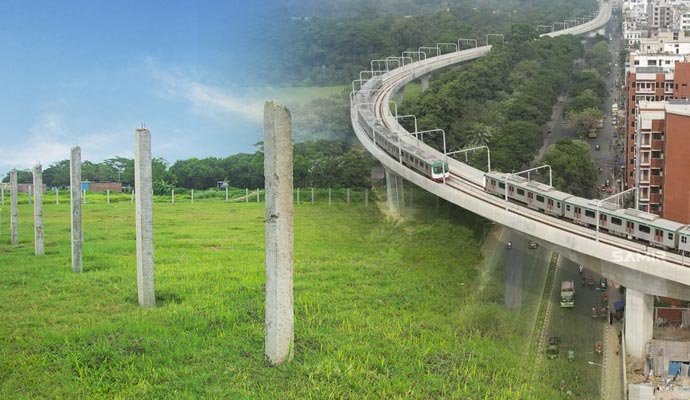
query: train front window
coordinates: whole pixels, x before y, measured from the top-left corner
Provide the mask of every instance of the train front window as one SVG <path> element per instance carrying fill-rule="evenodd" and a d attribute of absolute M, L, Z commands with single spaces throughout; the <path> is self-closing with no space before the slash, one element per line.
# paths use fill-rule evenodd
<path fill-rule="evenodd" d="M 433 165 L 433 173 L 436 174 L 441 174 L 448 171 L 448 166 L 449 165 L 445 164 L 446 165 L 439 163 Z"/>

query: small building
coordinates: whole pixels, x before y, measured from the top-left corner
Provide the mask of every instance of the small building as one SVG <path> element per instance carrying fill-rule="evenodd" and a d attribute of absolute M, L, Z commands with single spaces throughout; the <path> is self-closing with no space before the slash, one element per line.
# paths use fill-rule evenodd
<path fill-rule="evenodd" d="M 82 184 L 82 190 L 90 192 L 105 192 L 109 190 L 111 192 L 122 192 L 122 182 L 95 182 L 83 181 Z"/>

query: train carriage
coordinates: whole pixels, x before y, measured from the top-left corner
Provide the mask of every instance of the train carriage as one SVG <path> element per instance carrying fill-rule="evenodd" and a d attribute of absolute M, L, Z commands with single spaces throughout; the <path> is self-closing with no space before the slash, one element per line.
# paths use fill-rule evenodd
<path fill-rule="evenodd" d="M 652 246 L 666 248 L 678 248 L 678 236 L 677 232 L 686 226 L 677 222 L 663 219 L 656 215 L 649 213 L 632 209 L 626 209 L 624 210 L 618 210 L 617 214 L 621 216 L 627 235 L 639 240 L 646 241 Z"/>
<path fill-rule="evenodd" d="M 565 201 L 573 195 L 571 194 L 559 191 L 551 186 L 535 181 L 528 181 L 522 186 L 527 192 L 527 205 L 532 208 L 542 211 L 548 214 L 560 217 L 564 215 L 564 209 L 563 205 Z"/>
<path fill-rule="evenodd" d="M 686 226 L 682 228 L 677 232 L 678 240 L 678 249 L 686 253 L 684 254 L 690 256 L 690 226 Z"/>
<path fill-rule="evenodd" d="M 589 199 L 573 196 L 564 201 L 565 207 L 563 216 L 571 220 L 575 223 L 586 226 L 597 226 L 597 217 L 596 215 L 598 200 Z M 612 203 L 604 202 L 599 207 L 599 225 L 601 229 L 617 233 L 617 225 L 611 222 L 619 206 Z"/>

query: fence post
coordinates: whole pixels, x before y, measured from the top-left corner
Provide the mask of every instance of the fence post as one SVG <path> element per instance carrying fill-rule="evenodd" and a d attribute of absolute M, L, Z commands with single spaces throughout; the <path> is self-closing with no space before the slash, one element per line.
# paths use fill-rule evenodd
<path fill-rule="evenodd" d="M 256 200 L 258 204 L 260 201 L 260 192 L 258 187 L 256 190 Z"/>
<path fill-rule="evenodd" d="M 331 205 L 331 189 L 329 186 L 328 193 L 328 204 L 330 208 Z"/>
<path fill-rule="evenodd" d="M 57 188 L 55 190 L 55 204 L 58 205 L 59 203 L 59 192 Z"/>
<path fill-rule="evenodd" d="M 32 203 L 32 197 L 33 185 L 29 185 L 28 193 L 28 204 L 31 205 Z"/>
<path fill-rule="evenodd" d="M 347 206 L 351 205 L 350 204 L 350 189 L 348 189 L 350 188 L 346 189 L 347 197 Z"/>
<path fill-rule="evenodd" d="M 171 203 L 174 204 L 175 202 L 175 191 L 173 187 L 171 190 Z"/>
<path fill-rule="evenodd" d="M 194 189 L 191 189 L 191 203 L 194 203 Z"/>
<path fill-rule="evenodd" d="M 300 190 L 299 188 L 295 189 L 297 190 L 297 204 L 300 204 Z"/>
<path fill-rule="evenodd" d="M 106 197 L 107 203 L 108 204 L 110 204 L 110 191 L 111 190 L 107 189 Z"/>
<path fill-rule="evenodd" d="M 131 194 L 131 199 L 130 203 L 132 204 L 134 203 L 135 195 L 135 191 L 133 188 Z"/>
<path fill-rule="evenodd" d="M 229 189 L 226 185 L 225 192 L 225 201 L 228 202 L 229 200 Z"/>
<path fill-rule="evenodd" d="M 82 190 L 83 204 L 87 204 L 86 191 L 85 189 Z"/>
<path fill-rule="evenodd" d="M 368 207 L 368 189 L 365 189 L 365 207 Z"/>
<path fill-rule="evenodd" d="M 311 191 L 311 204 L 313 207 L 314 203 L 314 189 L 312 186 Z"/>

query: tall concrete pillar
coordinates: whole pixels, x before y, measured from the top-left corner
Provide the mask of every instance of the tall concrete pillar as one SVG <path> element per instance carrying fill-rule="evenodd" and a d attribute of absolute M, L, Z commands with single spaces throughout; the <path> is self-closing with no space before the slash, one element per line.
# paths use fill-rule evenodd
<path fill-rule="evenodd" d="M 82 249 L 83 243 L 82 220 L 81 162 L 81 150 L 78 146 L 71 149 L 70 170 L 70 202 L 71 224 L 71 247 L 72 269 L 74 273 L 82 273 Z"/>
<path fill-rule="evenodd" d="M 425 75 L 420 78 L 422 91 L 426 91 L 429 87 L 429 75 Z"/>
<path fill-rule="evenodd" d="M 135 213 L 136 219 L 136 239 L 138 297 L 139 305 L 145 307 L 155 307 L 154 278 L 153 218 L 152 160 L 151 151 L 151 132 L 145 128 L 136 129 L 135 138 L 135 173 L 136 209 Z"/>
<path fill-rule="evenodd" d="M 15 246 L 19 244 L 18 235 L 18 192 L 17 175 L 17 171 L 14 169 L 10 171 L 10 191 L 11 213 L 10 223 L 11 227 L 11 244 Z"/>
<path fill-rule="evenodd" d="M 274 366 L 293 359 L 294 325 L 293 281 L 293 248 L 294 244 L 293 223 L 293 171 L 292 167 L 293 153 L 291 116 L 287 108 L 274 101 L 265 103 L 264 114 L 264 147 L 265 157 L 264 170 L 266 186 L 266 307 L 265 336 L 265 355 Z"/>
<path fill-rule="evenodd" d="M 402 182 L 403 182 L 402 178 L 393 172 L 393 171 L 386 168 L 385 171 L 387 195 L 386 205 L 387 204 L 388 211 L 395 215 L 400 215 L 401 209 Z"/>
<path fill-rule="evenodd" d="M 44 255 L 43 209 L 43 205 L 42 196 L 43 192 L 42 173 L 42 166 L 39 164 L 34 166 L 33 173 L 34 206 L 34 239 L 35 255 Z"/>
<path fill-rule="evenodd" d="M 57 188 L 55 190 L 55 204 L 58 205 L 59 203 L 59 192 Z"/>
<path fill-rule="evenodd" d="M 646 357 L 646 346 L 653 337 L 653 317 L 654 313 L 653 306 L 653 296 L 635 291 L 627 288 L 625 300 L 625 319 L 626 351 L 628 355 L 642 359 Z"/>
<path fill-rule="evenodd" d="M 110 191 L 111 190 L 107 189 L 106 194 L 106 203 L 109 204 L 110 204 Z"/>

